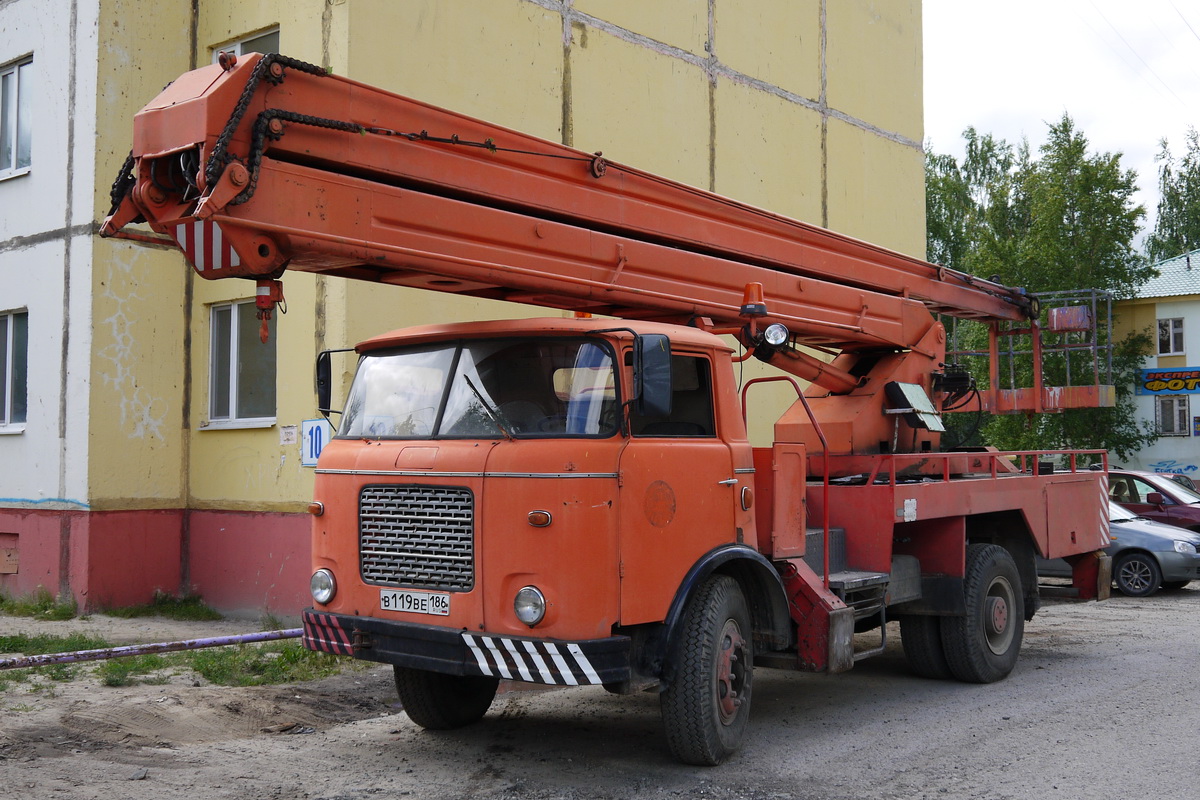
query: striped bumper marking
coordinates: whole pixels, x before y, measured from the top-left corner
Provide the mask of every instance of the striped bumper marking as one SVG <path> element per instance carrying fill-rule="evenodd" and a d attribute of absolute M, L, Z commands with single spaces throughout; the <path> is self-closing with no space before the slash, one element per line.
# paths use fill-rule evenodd
<path fill-rule="evenodd" d="M 352 655 L 353 649 L 349 635 L 338 623 L 336 619 L 330 615 L 313 613 L 304 615 L 303 643 L 309 649 L 340 655 Z"/>
<path fill-rule="evenodd" d="M 599 685 L 602 681 L 587 656 L 577 644 L 558 645 L 551 642 L 538 642 L 527 640 L 515 640 L 502 637 L 484 636 L 463 632 L 462 638 L 474 657 L 481 674 L 486 676 L 514 679 L 514 674 L 524 681 L 554 685 Z"/>

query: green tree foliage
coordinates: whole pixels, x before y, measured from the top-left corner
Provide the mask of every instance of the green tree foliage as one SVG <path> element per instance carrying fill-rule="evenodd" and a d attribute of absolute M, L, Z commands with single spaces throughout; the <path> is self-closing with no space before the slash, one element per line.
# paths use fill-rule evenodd
<path fill-rule="evenodd" d="M 1159 164 L 1159 186 L 1160 196 L 1157 218 L 1154 229 L 1146 240 L 1147 256 L 1155 262 L 1180 255 L 1200 247 L 1200 136 L 1192 127 L 1186 135 L 1186 149 L 1181 158 L 1174 157 L 1165 138 L 1160 144 L 1160 151 L 1156 159 Z"/>
<path fill-rule="evenodd" d="M 1121 167 L 1120 155 L 1089 153 L 1087 140 L 1067 115 L 1049 127 L 1048 138 L 1035 155 L 1026 141 L 1016 146 L 969 128 L 965 132 L 965 157 L 961 160 L 931 152 L 927 154 L 927 221 L 929 261 L 1038 293 L 1096 288 L 1129 298 L 1154 272 L 1132 245 L 1145 210 L 1133 202 L 1136 174 Z M 1036 417 L 1004 415 L 975 421 L 969 413 L 952 420 L 948 443 L 988 443 L 1004 449 L 1067 448 L 1110 449 L 1123 459 L 1155 439 L 1152 427 L 1135 422 L 1132 389 L 1137 368 L 1152 342 L 1147 334 L 1139 332 L 1114 345 L 1114 378 L 1118 404 L 1112 409 L 1079 409 Z M 955 333 L 959 349 L 986 350 L 986 331 L 959 325 Z M 1066 364 L 1056 361 L 1046 364 L 1047 385 L 1064 385 Z M 1083 366 L 1077 358 L 1071 363 L 1076 385 Z M 974 364 L 977 379 L 986 380 L 986 367 Z"/>

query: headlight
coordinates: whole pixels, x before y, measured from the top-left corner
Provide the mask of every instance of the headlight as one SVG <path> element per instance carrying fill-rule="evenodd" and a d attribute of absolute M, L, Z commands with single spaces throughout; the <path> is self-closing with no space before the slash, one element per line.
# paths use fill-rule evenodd
<path fill-rule="evenodd" d="M 1174 547 L 1175 551 L 1182 554 L 1193 555 L 1197 554 L 1197 548 L 1192 543 L 1176 540 L 1178 541 L 1174 541 Z"/>
<path fill-rule="evenodd" d="M 517 617 L 521 622 L 531 627 L 539 623 L 544 618 L 546 607 L 546 601 L 541 591 L 533 586 L 525 586 L 518 591 L 514 600 L 514 610 Z"/>
<path fill-rule="evenodd" d="M 782 345 L 787 342 L 790 337 L 790 333 L 787 327 L 779 323 L 774 323 L 766 327 L 763 333 L 763 339 L 765 343 L 773 347 L 777 347 Z"/>
<path fill-rule="evenodd" d="M 336 582 L 333 573 L 325 568 L 315 571 L 310 580 L 310 592 L 315 602 L 322 605 L 328 604 L 336 594 Z"/>

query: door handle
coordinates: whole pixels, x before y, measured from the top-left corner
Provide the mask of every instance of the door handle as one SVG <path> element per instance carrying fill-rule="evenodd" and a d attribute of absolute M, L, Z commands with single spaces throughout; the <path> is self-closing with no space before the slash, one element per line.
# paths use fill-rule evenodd
<path fill-rule="evenodd" d="M 735 485 L 739 482 L 737 478 L 731 478 L 719 481 L 718 480 L 718 485 Z"/>

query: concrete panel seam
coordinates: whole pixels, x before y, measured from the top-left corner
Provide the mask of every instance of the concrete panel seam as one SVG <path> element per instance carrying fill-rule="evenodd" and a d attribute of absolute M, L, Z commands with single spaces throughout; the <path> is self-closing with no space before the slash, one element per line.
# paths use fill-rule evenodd
<path fill-rule="evenodd" d="M 66 227 L 53 229 L 29 235 L 12 237 L 0 243 L 0 253 L 31 248 L 49 242 L 77 237 L 92 237 L 99 228 L 99 222 L 89 222 Z"/>
<path fill-rule="evenodd" d="M 570 23 L 576 23 L 599 30 L 627 43 L 648 49 L 660 55 L 679 60 L 704 70 L 711 81 L 721 77 L 781 99 L 830 116 L 872 134 L 923 152 L 923 144 L 898 133 L 886 130 L 846 113 L 829 107 L 825 99 L 826 81 L 824 51 L 825 23 L 824 4 L 822 4 L 822 23 L 821 98 L 815 100 L 804 97 L 762 80 L 749 76 L 722 63 L 714 55 L 702 56 L 662 42 L 576 10 L 570 4 L 569 0 L 561 4 L 556 0 L 522 0 L 547 10 L 559 13 L 564 17 L 564 46 L 570 48 Z M 711 52 L 712 42 L 710 37 L 709 47 Z"/>
<path fill-rule="evenodd" d="M 69 383 L 69 360 L 71 336 L 71 301 L 72 248 L 69 241 L 64 248 L 63 267 L 62 325 L 63 329 L 60 348 L 60 363 L 58 417 L 59 461 L 58 465 L 59 495 L 64 496 L 67 490 L 68 439 L 67 434 L 68 411 L 67 406 L 71 394 Z M 76 107 L 76 90 L 78 67 L 78 0 L 72 0 L 69 13 L 68 90 L 68 108 L 74 111 Z M 73 216 L 73 201 L 76 127 L 75 122 L 75 112 L 68 115 L 66 146 L 66 182 L 64 218 L 64 229 L 70 230 Z"/>

